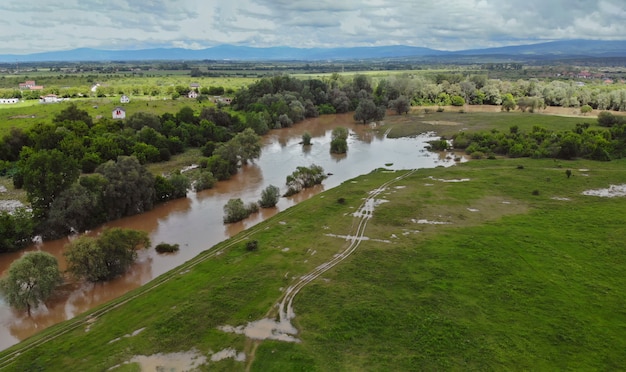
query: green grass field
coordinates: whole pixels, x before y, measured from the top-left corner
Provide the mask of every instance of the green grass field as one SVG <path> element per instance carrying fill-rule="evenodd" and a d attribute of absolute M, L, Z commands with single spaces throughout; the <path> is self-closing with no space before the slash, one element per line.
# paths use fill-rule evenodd
<path fill-rule="evenodd" d="M 607 162 L 506 159 L 473 161 L 452 167 L 421 170 L 387 187 L 378 199 L 387 200 L 376 207 L 356 252 L 309 284 L 294 299 L 299 343 L 253 340 L 217 329 L 224 325 L 236 326 L 276 314 L 275 306 L 288 286 L 344 249 L 349 243 L 339 236 L 354 234 L 358 219 L 352 215 L 371 192 L 400 174 L 381 171 L 362 176 L 301 203 L 217 246 L 143 287 L 86 314 L 50 328 L 0 354 L 0 367 L 9 371 L 50 370 L 103 371 L 117 365 L 116 371 L 138 371 L 138 364 L 123 364 L 134 356 L 195 350 L 210 359 L 199 370 L 240 370 L 279 371 L 304 370 L 620 370 L 626 363 L 626 279 L 622 273 L 626 255 L 622 247 L 626 229 L 626 199 L 583 196 L 582 191 L 626 183 L 625 160 Z M 231 360 L 211 361 L 210 356 L 228 347 L 247 354 L 246 362 Z M 252 238 L 260 243 L 258 252 L 247 252 L 244 243 Z M 572 178 L 566 178 L 565 169 L 572 169 Z"/>

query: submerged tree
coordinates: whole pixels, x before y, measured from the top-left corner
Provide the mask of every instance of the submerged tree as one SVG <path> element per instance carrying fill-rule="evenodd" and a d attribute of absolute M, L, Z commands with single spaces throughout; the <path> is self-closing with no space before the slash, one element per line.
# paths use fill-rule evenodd
<path fill-rule="evenodd" d="M 262 191 L 261 198 L 258 203 L 262 208 L 269 208 L 273 207 L 277 204 L 280 197 L 280 191 L 278 187 L 273 185 L 270 185 Z"/>
<path fill-rule="evenodd" d="M 348 131 L 345 127 L 338 127 L 333 130 L 331 136 L 330 153 L 343 154 L 347 152 L 348 144 L 347 145 Z"/>
<path fill-rule="evenodd" d="M 29 317 L 32 308 L 36 308 L 42 302 L 48 299 L 58 285 L 62 283 L 62 278 L 59 269 L 57 259 L 47 252 L 36 251 L 26 253 L 19 259 L 13 262 L 8 271 L 8 276 L 0 281 L 0 287 L 9 305 L 19 310 L 27 310 Z"/>
<path fill-rule="evenodd" d="M 321 183 L 327 176 L 324 172 L 323 167 L 314 164 L 309 167 L 300 166 L 290 175 L 286 177 L 286 184 L 288 188 L 285 196 L 293 195 L 305 188 L 309 188 Z"/>
<path fill-rule="evenodd" d="M 104 230 L 100 236 L 96 237 L 82 236 L 71 242 L 65 254 L 68 264 L 68 271 L 77 278 L 81 278 L 94 282 L 109 280 L 127 271 L 137 258 L 137 248 L 142 246 L 147 249 L 150 245 L 150 241 L 146 232 L 129 229 L 112 228 Z"/>
<path fill-rule="evenodd" d="M 254 203 L 251 203 L 246 206 L 241 199 L 238 198 L 234 199 L 230 199 L 224 207 L 224 223 L 232 223 L 240 221 L 248 217 L 253 213 L 258 212 L 258 204 Z"/>

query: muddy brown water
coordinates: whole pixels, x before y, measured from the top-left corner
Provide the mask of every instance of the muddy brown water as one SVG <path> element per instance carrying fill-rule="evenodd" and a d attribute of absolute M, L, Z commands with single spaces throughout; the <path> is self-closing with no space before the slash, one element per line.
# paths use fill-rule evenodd
<path fill-rule="evenodd" d="M 174 254 L 159 255 L 153 249 L 141 250 L 137 261 L 128 273 L 111 281 L 97 284 L 74 282 L 69 279 L 51 299 L 34 311 L 32 317 L 11 309 L 0 297 L 0 349 L 4 349 L 51 325 L 66 320 L 117 297 L 172 269 L 222 241 L 326 189 L 332 188 L 351 178 L 368 173 L 377 168 L 404 169 L 426 168 L 453 163 L 450 157 L 425 151 L 425 142 L 432 139 L 426 135 L 413 138 L 389 139 L 372 131 L 370 126 L 355 124 L 351 114 L 325 116 L 304 121 L 291 128 L 272 131 L 263 138 L 264 144 L 260 159 L 244 167 L 230 180 L 218 183 L 215 188 L 198 193 L 190 192 L 187 198 L 167 202 L 146 213 L 113 221 L 91 232 L 95 235 L 102 227 L 121 227 L 143 230 L 149 233 L 153 246 L 161 242 L 180 244 L 180 251 Z M 273 184 L 285 191 L 285 178 L 299 166 L 309 166 L 313 164 L 321 165 L 330 176 L 320 185 L 288 198 L 281 198 L 275 209 L 265 209 L 240 223 L 223 225 L 223 207 L 230 198 L 240 198 L 246 203 L 258 200 L 263 189 Z M 25 251 L 0 256 L 0 271 L 4 276 L 11 262 L 28 250 L 45 250 L 58 258 L 61 269 L 65 269 L 64 248 L 70 238 L 34 244 Z M 347 155 L 330 155 L 331 130 L 339 125 L 350 129 Z M 312 145 L 304 148 L 299 142 L 305 130 L 312 135 Z"/>

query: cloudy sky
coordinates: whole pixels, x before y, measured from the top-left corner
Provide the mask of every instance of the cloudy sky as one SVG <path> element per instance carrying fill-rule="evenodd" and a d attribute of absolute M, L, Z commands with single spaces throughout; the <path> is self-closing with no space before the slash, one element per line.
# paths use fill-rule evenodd
<path fill-rule="evenodd" d="M 455 50 L 578 38 L 611 40 L 626 39 L 626 0 L 343 0 L 64 0 L 60 1 L 38 0 L 1 0 L 0 7 L 0 54 L 21 54 L 86 47 L 112 50 L 163 47 L 205 48 L 221 44 L 231 44 L 263 47 L 270 46 L 313 47 L 403 45 L 420 46 L 446 50 Z"/>

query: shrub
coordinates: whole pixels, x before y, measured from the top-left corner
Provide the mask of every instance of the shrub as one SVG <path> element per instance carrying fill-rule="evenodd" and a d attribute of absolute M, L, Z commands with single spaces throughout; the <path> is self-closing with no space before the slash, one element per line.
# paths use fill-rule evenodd
<path fill-rule="evenodd" d="M 441 140 L 435 140 L 427 142 L 430 146 L 431 150 L 436 151 L 443 151 L 448 150 L 449 146 L 448 142 L 444 139 L 439 139 Z"/>
<path fill-rule="evenodd" d="M 305 131 L 302 135 L 302 144 L 306 146 L 311 145 L 311 138 L 312 138 L 310 133 L 306 132 Z"/>
<path fill-rule="evenodd" d="M 256 240 L 251 240 L 253 241 L 248 241 L 246 244 L 246 250 L 249 251 L 257 251 L 258 249 L 258 241 Z"/>
<path fill-rule="evenodd" d="M 586 114 L 592 112 L 592 107 L 589 105 L 584 105 L 580 108 L 581 114 Z"/>
<path fill-rule="evenodd" d="M 224 207 L 225 216 L 223 217 L 224 223 L 232 223 L 240 221 L 244 219 L 249 216 L 249 215 L 243 202 L 241 199 L 237 198 L 238 199 L 230 199 Z"/>
<path fill-rule="evenodd" d="M 485 154 L 481 151 L 475 151 L 470 154 L 470 155 L 472 159 L 480 159 L 484 158 Z"/>
<path fill-rule="evenodd" d="M 171 253 L 179 251 L 179 244 L 178 244 L 159 243 L 161 244 L 156 245 L 155 250 L 159 253 Z"/>
<path fill-rule="evenodd" d="M 531 194 L 536 196 L 540 194 L 539 190 L 534 190 L 531 192 L 533 193 Z"/>
<path fill-rule="evenodd" d="M 278 187 L 273 185 L 270 185 L 262 191 L 261 198 L 258 203 L 262 208 L 269 208 L 274 207 L 277 203 L 280 197 L 280 191 Z"/>
<path fill-rule="evenodd" d="M 194 187 L 195 191 L 201 191 L 206 189 L 210 189 L 214 186 L 217 181 L 217 180 L 210 171 L 201 171 L 197 177 L 194 183 Z"/>

